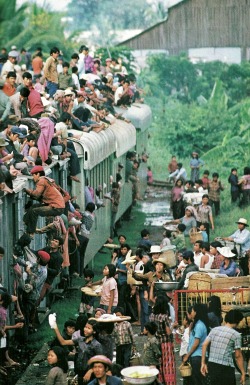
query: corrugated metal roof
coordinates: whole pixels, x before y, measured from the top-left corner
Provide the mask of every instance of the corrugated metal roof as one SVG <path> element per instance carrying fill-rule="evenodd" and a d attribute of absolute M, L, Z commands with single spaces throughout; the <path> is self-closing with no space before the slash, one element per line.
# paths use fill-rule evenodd
<path fill-rule="evenodd" d="M 118 107 L 115 107 L 115 109 L 118 113 L 122 114 L 123 117 L 130 120 L 133 125 L 134 125 L 136 129 L 140 129 L 141 131 L 145 131 L 150 126 L 152 119 L 152 114 L 151 110 L 149 106 L 145 104 L 134 103 L 133 105 L 126 110 L 123 109 Z"/>
<path fill-rule="evenodd" d="M 73 139 L 76 151 L 79 157 L 82 157 L 84 154 L 84 169 L 90 170 L 109 156 L 116 151 L 116 138 L 113 131 L 109 127 L 107 129 L 98 133 L 92 132 L 87 133 L 74 130 L 69 130 L 72 134 L 79 136 L 80 133 L 81 135 L 80 139 Z"/>
<path fill-rule="evenodd" d="M 128 151 L 133 147 L 136 145 L 136 131 L 135 127 L 131 123 L 127 123 L 121 120 L 116 120 L 116 122 L 110 126 L 110 128 L 113 132 L 116 138 L 116 156 L 119 157 Z"/>

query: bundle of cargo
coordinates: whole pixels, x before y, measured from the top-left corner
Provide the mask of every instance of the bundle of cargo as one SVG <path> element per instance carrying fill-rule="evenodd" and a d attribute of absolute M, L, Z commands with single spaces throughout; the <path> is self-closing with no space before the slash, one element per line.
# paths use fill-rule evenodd
<path fill-rule="evenodd" d="M 197 297 L 197 295 L 200 296 L 200 294 L 199 293 L 195 293 L 195 291 L 200 290 L 205 290 L 203 291 L 210 290 L 211 290 L 211 283 L 212 279 L 211 274 L 198 272 L 192 272 L 194 273 L 190 273 L 188 284 L 188 290 L 194 291 L 194 293 L 189 293 L 188 296 L 190 298 Z"/>
<path fill-rule="evenodd" d="M 235 304 L 242 305 L 250 303 L 250 276 L 243 276 L 239 277 L 222 277 L 213 279 L 211 285 L 211 290 L 218 290 L 216 294 L 220 297 L 223 308 L 225 309 Z M 219 292 L 219 290 L 224 290 L 225 289 L 231 289 L 227 292 Z"/>

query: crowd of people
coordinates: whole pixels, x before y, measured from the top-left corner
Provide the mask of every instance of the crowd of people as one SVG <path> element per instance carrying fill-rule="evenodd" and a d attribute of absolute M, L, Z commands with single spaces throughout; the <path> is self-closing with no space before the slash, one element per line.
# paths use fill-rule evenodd
<path fill-rule="evenodd" d="M 115 113 L 114 106 L 128 107 L 133 101 L 143 102 L 136 84 L 134 75 L 128 75 L 120 59 L 107 59 L 105 65 L 99 60 L 91 58 L 87 46 L 81 46 L 78 53 L 72 54 L 70 64 L 60 57 L 60 50 L 54 46 L 44 64 L 41 48 L 31 58 L 23 48 L 20 52 L 13 47 L 1 69 L 0 112 L 1 135 L 0 140 L 0 174 L 1 190 L 11 194 L 13 179 L 22 174 L 32 176 L 36 188 L 24 190 L 31 199 L 26 203 L 24 219 L 26 231 L 15 245 L 12 264 L 15 272 L 15 295 L 11 296 L 4 287 L 0 286 L 0 305 L 1 361 L 11 366 L 18 364 L 9 357 L 5 334 L 9 327 L 24 330 L 22 337 L 25 342 L 36 322 L 37 308 L 52 287 L 54 279 L 60 274 L 62 279 L 72 276 L 85 278 L 85 290 L 100 285 L 100 299 L 97 309 L 91 294 L 87 290 L 82 293 L 77 322 L 66 321 L 64 330 L 60 333 L 55 318 L 50 318 L 50 324 L 55 333 L 55 339 L 48 353 L 48 361 L 53 367 L 48 376 L 47 385 L 66 384 L 67 360 L 74 360 L 74 368 L 79 383 L 120 385 L 120 369 L 129 366 L 135 341 L 130 321 L 141 328 L 140 336 L 148 336 L 144 348 L 144 363 L 159 369 L 158 384 L 176 385 L 176 368 L 173 333 L 178 327 L 171 293 L 157 288 L 157 284 L 167 282 L 178 282 L 178 289 L 186 289 L 187 275 L 200 269 L 206 271 L 216 269 L 221 274 L 231 277 L 249 274 L 248 257 L 250 246 L 250 235 L 247 219 L 241 218 L 237 221 L 238 229 L 232 234 L 210 243 L 210 228 L 214 229 L 213 210 L 217 216 L 220 211 L 220 193 L 224 188 L 219 179 L 218 172 L 213 172 L 211 181 L 207 169 L 200 180 L 200 168 L 205 164 L 194 151 L 190 163 L 191 175 L 188 181 L 186 168 L 173 157 L 168 167 L 170 173 L 169 179 L 175 181 L 171 196 L 174 230 L 170 230 L 167 222 L 161 245 L 153 244 L 148 229 L 142 229 L 136 250 L 133 254 L 125 234 L 118 235 L 119 247 L 114 249 L 110 262 L 103 267 L 103 279 L 94 281 L 95 273 L 85 265 L 84 258 L 94 220 L 94 211 L 105 204 L 103 199 L 111 199 L 111 214 L 110 244 L 117 235 L 115 227 L 116 215 L 120 200 L 120 190 L 124 166 L 120 163 L 109 194 L 101 196 L 102 186 L 89 186 L 86 180 L 85 197 L 86 208 L 82 213 L 75 198 L 45 175 L 45 166 L 52 163 L 52 157 L 69 158 L 70 181 L 78 183 L 79 163 L 73 143 L 69 140 L 68 127 L 83 132 L 94 131 L 98 133 L 121 116 Z M 228 313 L 222 326 L 221 310 L 216 299 L 217 307 L 194 304 L 185 316 L 186 327 L 181 348 L 183 363 L 190 361 L 192 367 L 191 384 L 196 385 L 205 383 L 234 385 L 232 355 L 233 351 L 241 374 L 241 382 L 245 384 L 245 372 L 242 360 L 240 336 L 234 329 L 244 316 L 234 309 Z M 243 178 L 238 179 L 236 169 L 232 169 L 229 179 L 233 203 L 240 198 L 240 206 L 248 205 L 250 172 L 246 166 Z M 133 203 L 141 199 L 140 182 L 137 174 L 140 161 L 134 151 L 128 151 L 126 159 L 124 179 L 132 182 Z M 48 245 L 41 250 L 32 251 L 29 247 L 35 233 L 47 233 Z M 15 302 L 16 324 L 7 326 L 7 310 L 11 302 Z M 197 228 L 200 239 L 195 240 L 190 251 L 189 235 L 191 231 Z M 198 193 L 201 201 L 185 201 L 184 195 Z M 46 218 L 46 227 L 37 228 L 38 216 Z M 152 183 L 152 172 L 148 169 L 148 184 Z M 115 344 L 116 366 L 112 364 Z M 221 371 L 225 372 L 226 383 L 220 377 Z M 148 155 L 143 153 L 141 160 L 146 162 Z M 0 247 L 0 258 L 4 257 L 4 249 Z M 239 247 L 230 248 L 225 241 Z M 41 203 L 32 204 L 34 199 Z M 0 370 L 5 373 L 4 364 Z"/>

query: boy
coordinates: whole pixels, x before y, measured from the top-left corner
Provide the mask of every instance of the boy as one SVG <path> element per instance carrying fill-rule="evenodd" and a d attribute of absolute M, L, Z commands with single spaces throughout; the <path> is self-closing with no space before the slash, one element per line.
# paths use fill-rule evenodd
<path fill-rule="evenodd" d="M 132 348 L 132 345 L 136 345 L 135 344 L 132 328 L 130 322 L 126 321 L 115 322 L 113 334 L 115 340 L 116 350 L 116 364 L 120 365 L 124 368 L 129 367 Z M 120 317 L 124 315 L 124 309 L 121 307 L 117 307 L 113 310 L 117 317 Z"/>
<path fill-rule="evenodd" d="M 203 174 L 203 176 L 201 180 L 202 180 L 203 186 L 204 189 L 208 189 L 209 184 L 211 180 L 209 178 L 209 174 L 210 174 L 208 170 L 205 170 Z"/>
<path fill-rule="evenodd" d="M 194 250 L 194 262 L 199 268 L 200 266 L 201 259 L 203 255 L 201 248 L 201 244 L 204 242 L 200 240 L 199 240 L 195 242 L 193 252 Z"/>
<path fill-rule="evenodd" d="M 224 189 L 219 179 L 219 174 L 215 172 L 215 173 L 212 174 L 212 181 L 209 183 L 208 188 L 209 204 L 212 208 L 214 204 L 215 211 L 215 216 L 219 215 L 220 211 L 220 191 L 223 191 Z"/>
<path fill-rule="evenodd" d="M 81 301 L 79 309 L 79 314 L 87 313 L 88 317 L 91 317 L 93 314 L 93 306 L 95 301 L 95 297 L 88 295 L 82 292 Z M 94 274 L 94 272 L 90 269 L 85 269 L 84 271 L 84 275 L 85 283 L 83 287 L 87 286 L 88 284 L 93 282 Z"/>
<path fill-rule="evenodd" d="M 206 231 L 205 225 L 204 224 L 200 224 L 199 230 L 202 232 L 202 242 L 208 242 L 208 235 Z"/>
<path fill-rule="evenodd" d="M 68 73 L 69 69 L 69 64 L 68 62 L 64 62 L 63 65 L 63 73 L 60 73 L 59 76 L 59 89 L 61 90 L 65 90 L 72 87 L 73 86 L 72 75 Z"/>
<path fill-rule="evenodd" d="M 159 346 L 158 340 L 155 336 L 157 330 L 157 326 L 155 322 L 147 322 L 144 327 L 144 329 L 143 334 L 147 336 L 147 340 L 145 344 L 144 343 L 143 357 L 143 361 L 144 365 L 158 367 L 160 363 L 161 352 Z"/>
<path fill-rule="evenodd" d="M 178 251 L 186 247 L 185 238 L 184 233 L 186 229 L 186 226 L 183 224 L 179 224 L 177 227 L 177 235 L 176 233 L 172 235 L 171 242 L 171 244 L 176 246 L 176 250 Z"/>

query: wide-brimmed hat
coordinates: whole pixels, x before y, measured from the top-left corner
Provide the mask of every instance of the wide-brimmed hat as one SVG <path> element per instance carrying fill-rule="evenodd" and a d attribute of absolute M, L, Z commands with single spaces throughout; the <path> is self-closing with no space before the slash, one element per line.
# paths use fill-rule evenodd
<path fill-rule="evenodd" d="M 162 257 L 159 258 L 152 261 L 153 264 L 156 265 L 156 263 L 160 262 L 161 263 L 166 266 L 168 266 L 169 263 L 168 262 L 165 258 L 160 258 Z"/>
<path fill-rule="evenodd" d="M 0 137 L 0 147 L 3 147 L 8 145 L 10 143 L 8 142 L 4 139 L 6 138 Z"/>
<path fill-rule="evenodd" d="M 232 258 L 236 255 L 233 253 L 232 253 L 230 248 L 226 246 L 224 247 L 220 247 L 222 248 L 218 247 L 217 249 L 220 254 L 226 258 Z"/>
<path fill-rule="evenodd" d="M 235 222 L 238 224 L 242 224 L 246 226 L 246 227 L 250 226 L 247 224 L 247 219 L 243 218 L 241 218 L 237 221 L 239 222 Z"/>
<path fill-rule="evenodd" d="M 90 366 L 91 366 L 95 363 L 101 363 L 105 365 L 106 365 L 111 368 L 112 367 L 112 363 L 110 359 L 103 355 L 97 355 L 89 359 L 88 364 Z"/>
<path fill-rule="evenodd" d="M 64 92 L 64 96 L 73 95 L 73 93 L 70 89 L 66 89 Z"/>
<path fill-rule="evenodd" d="M 160 246 L 156 245 L 152 245 L 150 249 L 150 254 L 155 253 L 160 253 L 161 251 L 161 250 Z"/>

